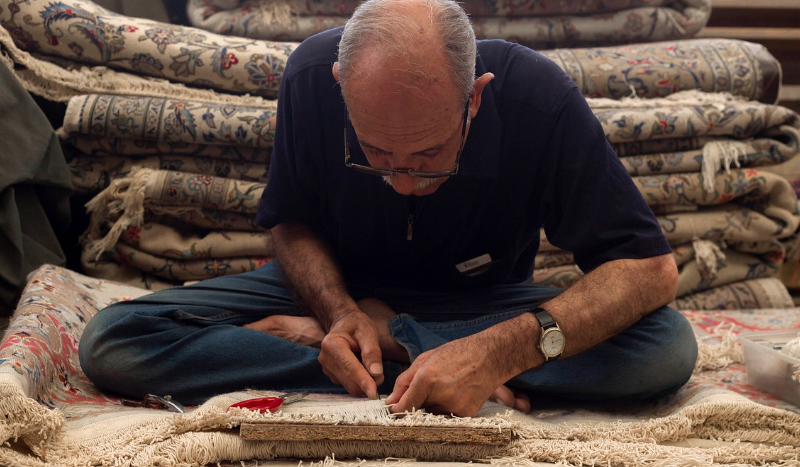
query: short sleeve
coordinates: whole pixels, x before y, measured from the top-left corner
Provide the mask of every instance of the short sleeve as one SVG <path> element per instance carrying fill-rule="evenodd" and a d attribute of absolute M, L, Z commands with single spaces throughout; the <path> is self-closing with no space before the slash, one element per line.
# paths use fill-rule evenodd
<path fill-rule="evenodd" d="M 287 78 L 280 82 L 275 139 L 269 169 L 268 182 L 260 201 L 257 219 L 259 226 L 270 228 L 287 221 L 304 223 L 313 226 L 318 225 L 319 211 L 319 184 L 317 178 L 317 171 L 313 166 L 313 159 L 306 135 L 306 125 L 312 124 L 313 120 L 303 121 L 301 101 L 293 79 Z M 291 64 L 291 59 L 287 71 Z"/>
<path fill-rule="evenodd" d="M 563 249 L 573 252 L 576 263 L 583 271 L 587 272 L 606 262 L 619 259 L 640 259 L 669 253 L 671 250 L 654 215 L 606 139 L 602 127 L 577 89 L 573 87 L 565 96 L 557 111 L 548 152 L 556 161 L 547 194 L 548 215 L 545 220 L 545 232 L 550 242 Z"/>

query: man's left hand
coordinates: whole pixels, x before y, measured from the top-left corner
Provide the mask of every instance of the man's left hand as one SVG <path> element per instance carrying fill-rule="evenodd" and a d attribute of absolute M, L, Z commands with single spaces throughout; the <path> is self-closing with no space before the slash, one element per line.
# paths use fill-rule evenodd
<path fill-rule="evenodd" d="M 486 349 L 481 347 L 480 338 L 471 336 L 446 343 L 441 346 L 421 354 L 406 371 L 397 378 L 392 394 L 386 400 L 387 404 L 394 404 L 391 410 L 395 413 L 407 412 L 424 407 L 432 412 L 450 414 L 461 416 L 475 416 L 481 407 L 492 395 L 495 390 L 505 382 L 505 376 L 497 372 L 497 366 L 486 353 Z"/>

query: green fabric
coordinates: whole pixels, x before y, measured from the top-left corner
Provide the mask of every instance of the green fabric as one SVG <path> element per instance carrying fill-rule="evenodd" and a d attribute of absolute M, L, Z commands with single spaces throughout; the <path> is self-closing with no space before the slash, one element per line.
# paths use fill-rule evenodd
<path fill-rule="evenodd" d="M 46 117 L 7 67 L 0 62 L 0 165 L 0 266 L 0 315 L 11 314 L 29 273 L 46 263 L 64 264 L 66 260 L 57 237 L 70 223 L 69 197 L 71 190 L 70 172 L 63 157 L 58 140 Z"/>

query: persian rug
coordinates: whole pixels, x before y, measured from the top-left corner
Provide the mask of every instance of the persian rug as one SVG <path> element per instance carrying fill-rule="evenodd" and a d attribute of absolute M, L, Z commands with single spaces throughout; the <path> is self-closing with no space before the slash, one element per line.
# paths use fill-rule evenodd
<path fill-rule="evenodd" d="M 674 41 L 593 48 L 581 48 L 545 50 L 541 53 L 559 65 L 578 86 L 586 97 L 605 97 L 617 99 L 633 95 L 645 98 L 662 97 L 684 90 L 700 90 L 706 92 L 725 92 L 768 103 L 776 103 L 780 84 L 780 64 L 762 45 L 739 40 L 717 39 L 688 39 Z"/>
<path fill-rule="evenodd" d="M 185 465 L 198 466 L 223 462 L 285 458 L 322 459 L 412 458 L 422 461 L 479 461 L 507 464 L 540 461 L 566 464 L 715 466 L 740 464 L 783 465 L 800 455 L 800 416 L 784 403 L 735 380 L 717 380 L 718 376 L 726 377 L 732 373 L 704 370 L 709 367 L 737 369 L 737 344 L 729 337 L 743 326 L 720 333 L 717 325 L 727 318 L 719 312 L 686 312 L 700 338 L 703 358 L 691 382 L 672 396 L 648 403 L 601 405 L 577 405 L 552 401 L 539 403 L 530 415 L 523 415 L 488 402 L 476 418 L 453 418 L 416 412 L 402 419 L 391 416 L 381 402 L 338 396 L 312 395 L 308 401 L 287 406 L 279 413 L 262 415 L 244 410 L 226 410 L 230 404 L 263 393 L 256 391 L 220 395 L 183 414 L 122 406 L 118 398 L 98 391 L 83 374 L 78 363 L 77 348 L 84 326 L 97 310 L 114 302 L 141 296 L 146 291 L 84 276 L 55 266 L 43 266 L 32 277 L 0 346 L 0 405 L 5 416 L 0 423 L 0 464 L 22 467 L 40 467 L 76 465 L 119 466 Z M 244 442 L 235 431 L 243 421 L 267 423 L 311 423 L 448 427 L 486 427 L 512 431 L 512 443 L 500 447 L 410 442 L 393 443 L 362 441 L 330 442 Z M 727 322 L 762 328 L 800 329 L 797 310 L 744 310 Z"/>
<path fill-rule="evenodd" d="M 794 307 L 792 299 L 783 283 L 778 278 L 765 278 L 740 281 L 685 296 L 677 299 L 671 305 L 674 309 L 683 310 L 730 310 L 753 309 L 771 309 L 790 308 Z"/>
<path fill-rule="evenodd" d="M 89 95 L 71 99 L 64 118 L 63 131 L 69 134 L 79 134 L 97 139 L 114 138 L 171 143 L 200 144 L 264 148 L 271 147 L 273 142 L 277 110 L 274 100 L 264 107 L 251 107 L 215 104 L 188 100 L 153 97 L 136 97 L 105 95 Z"/>
<path fill-rule="evenodd" d="M 740 394 L 760 404 L 800 413 L 800 407 L 777 398 L 756 388 L 749 384 L 741 344 L 735 336 L 741 332 L 784 330 L 800 329 L 800 310 L 794 306 L 778 309 L 745 309 L 711 310 L 706 311 L 687 309 L 681 312 L 692 324 L 699 342 L 702 354 L 699 359 L 705 368 L 693 374 L 692 381 L 702 384 L 711 383 Z"/>
<path fill-rule="evenodd" d="M 140 169 L 110 183 L 109 187 L 87 203 L 90 220 L 89 227 L 82 237 L 83 251 L 81 259 L 85 270 L 94 276 L 114 279 L 140 286 L 151 283 L 165 286 L 254 270 L 268 262 L 272 251 L 271 235 L 255 224 L 255 214 L 265 184 L 184 172 Z"/>
<path fill-rule="evenodd" d="M 120 236 L 120 241 L 125 244 L 144 252 L 168 258 L 183 260 L 222 258 L 238 255 L 247 256 L 254 256 L 260 254 L 272 254 L 273 250 L 270 231 L 216 231 L 198 232 L 197 230 L 189 231 L 162 224 L 146 222 L 140 226 L 131 226 Z"/>
<path fill-rule="evenodd" d="M 136 157 L 108 156 L 92 156 L 80 153 L 68 153 L 66 156 L 70 171 L 73 188 L 76 193 L 85 194 L 95 194 L 101 191 L 109 185 L 111 181 L 128 175 L 134 167 L 158 170 L 165 170 L 212 175 L 218 177 L 255 182 L 266 183 L 268 174 L 268 164 L 261 162 L 244 162 L 227 159 L 219 159 L 180 155 L 167 155 Z"/>
<path fill-rule="evenodd" d="M 505 2 L 493 0 L 469 0 L 463 3 L 479 38 L 499 38 L 543 48 L 558 46 L 579 46 L 583 44 L 646 42 L 693 37 L 708 21 L 712 4 L 707 0 L 690 0 L 682 2 L 669 2 L 664 0 L 607 2 L 594 1 L 580 2 L 535 1 Z M 190 23 L 197 27 L 218 33 L 259 39 L 300 41 L 323 30 L 343 25 L 359 3 L 354 1 L 335 2 L 329 5 L 325 2 L 221 0 L 189 0 L 187 12 Z"/>
<path fill-rule="evenodd" d="M 46 0 L 4 0 L 0 5 L 0 23 L 14 40 L 14 47 L 26 51 L 65 58 L 71 61 L 92 65 L 101 65 L 204 88 L 211 88 L 275 98 L 286 60 L 297 44 L 261 41 L 227 37 L 196 29 L 119 15 L 88 1 L 51 2 Z M 25 21 L 34 17 L 38 21 Z M 3 40 L 5 48 L 10 45 Z"/>
<path fill-rule="evenodd" d="M 657 210 L 666 207 L 669 212 L 656 215 L 657 219 L 670 245 L 679 267 L 678 297 L 736 282 L 776 275 L 785 258 L 785 247 L 777 240 L 791 237 L 800 223 L 800 210 L 795 193 L 784 178 L 758 169 L 731 169 L 728 173 L 720 172 L 714 178 L 711 191 L 706 191 L 706 181 L 701 173 L 632 177 L 648 205 Z M 534 283 L 559 287 L 569 286 L 583 276 L 570 254 L 549 243 L 545 236 L 534 264 Z"/>
<path fill-rule="evenodd" d="M 78 152 L 86 155 L 99 157 L 104 156 L 124 156 L 137 157 L 171 155 L 189 156 L 213 159 L 224 159 L 236 161 L 260 163 L 268 166 L 272 147 L 266 149 L 252 147 L 217 145 L 212 145 L 201 143 L 190 143 L 154 141 L 132 138 L 133 139 L 106 136 L 101 138 L 96 138 L 74 133 L 66 133 L 63 126 L 56 132 L 63 144 L 73 148 Z"/>

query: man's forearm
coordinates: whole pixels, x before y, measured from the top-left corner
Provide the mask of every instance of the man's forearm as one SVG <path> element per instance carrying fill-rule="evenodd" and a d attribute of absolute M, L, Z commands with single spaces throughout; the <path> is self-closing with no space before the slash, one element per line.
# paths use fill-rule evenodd
<path fill-rule="evenodd" d="M 585 276 L 561 294 L 542 305 L 554 318 L 566 336 L 566 346 L 562 356 L 567 357 L 588 349 L 620 333 L 654 310 L 674 300 L 677 287 L 677 268 L 670 254 L 657 257 L 638 260 L 617 260 L 600 266 Z M 529 312 L 518 317 L 495 326 L 486 331 L 486 345 L 505 357 L 498 362 L 511 377 L 542 364 L 545 360 L 537 346 L 540 330 L 537 320 Z M 508 349 L 520 349 L 510 353 Z"/>
<path fill-rule="evenodd" d="M 297 223 L 282 223 L 271 230 L 278 260 L 291 286 L 319 320 L 326 333 L 334 321 L 342 314 L 357 307 L 347 291 L 343 278 L 338 266 L 324 243 L 308 225 Z"/>

